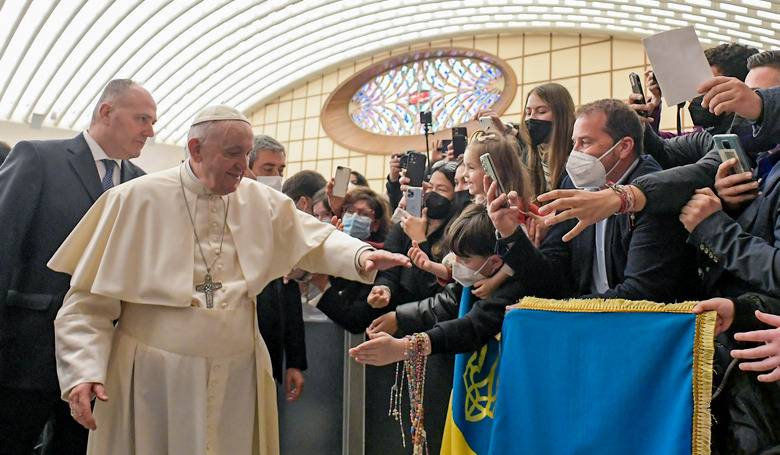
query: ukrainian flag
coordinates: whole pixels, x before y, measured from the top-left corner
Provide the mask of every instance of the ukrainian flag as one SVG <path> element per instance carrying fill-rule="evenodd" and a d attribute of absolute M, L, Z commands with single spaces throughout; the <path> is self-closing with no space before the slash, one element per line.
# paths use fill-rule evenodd
<path fill-rule="evenodd" d="M 694 304 L 659 305 L 654 303 L 617 300 L 582 300 L 560 301 L 527 298 L 505 316 L 502 334 L 503 349 L 489 453 L 500 455 L 521 454 L 568 455 L 572 454 L 637 455 L 709 454 L 711 387 L 715 313 L 690 314 Z"/>
<path fill-rule="evenodd" d="M 500 352 L 500 343 L 494 338 L 479 350 L 471 353 L 457 354 L 455 360 L 453 386 L 440 454 L 461 455 L 487 454 L 488 452 L 496 402 L 498 367 Z M 472 306 L 471 287 L 463 288 L 459 309 L 459 317 L 463 317 Z"/>

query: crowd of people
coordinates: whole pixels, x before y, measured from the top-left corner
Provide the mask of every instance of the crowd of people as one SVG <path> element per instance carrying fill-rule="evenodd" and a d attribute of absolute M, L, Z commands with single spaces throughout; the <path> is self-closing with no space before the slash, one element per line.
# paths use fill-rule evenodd
<path fill-rule="evenodd" d="M 506 308 L 526 296 L 553 298 L 614 298 L 665 303 L 697 301 L 694 312 L 717 311 L 712 440 L 713 454 L 774 453 L 780 444 L 780 53 L 725 43 L 705 52 L 714 74 L 689 104 L 693 131 L 659 131 L 662 93 L 651 71 L 646 73 L 647 101 L 604 99 L 576 107 L 566 87 L 551 82 L 529 91 L 521 124 L 504 123 L 494 111 L 481 111 L 477 117 L 491 117 L 492 127 L 471 132 L 465 152 L 435 146 L 422 186 L 423 211 L 416 215 L 407 210 L 410 181 L 399 154 L 390 157 L 385 195 L 370 189 L 364 176 L 352 171 L 346 194 L 337 195 L 335 179 L 307 169 L 285 178 L 286 153 L 282 144 L 267 135 L 246 136 L 248 122 L 238 112 L 209 111 L 193 123 L 187 143 L 191 158 L 172 184 L 193 192 L 195 212 L 183 220 L 187 232 L 194 232 L 195 277 L 184 306 L 205 308 L 240 291 L 256 294 L 254 317 L 269 354 L 270 370 L 290 402 L 301 397 L 307 364 L 301 304 L 313 306 L 350 333 L 366 333 L 368 340 L 349 351 L 355 361 L 378 367 L 407 359 L 413 339 L 431 362 L 425 403 L 429 448 L 438 452 L 452 379 L 452 355 L 477 350 L 500 332 Z M 90 413 L 90 395 L 106 400 L 105 373 L 73 378 L 73 364 L 85 358 L 76 350 L 75 332 L 92 333 L 73 317 L 93 311 L 84 295 L 92 293 L 103 299 L 102 333 L 116 320 L 131 333 L 133 315 L 143 311 L 125 301 L 166 305 L 154 286 L 131 292 L 133 283 L 111 284 L 103 256 L 134 244 L 118 240 L 122 229 L 106 223 L 135 203 L 141 216 L 151 202 L 138 195 L 143 172 L 129 162 L 152 134 L 157 109 L 149 92 L 129 81 L 114 81 L 104 92 L 89 129 L 70 141 L 20 142 L 0 167 L 0 215 L 4 220 L 0 247 L 0 453 L 30 453 L 48 420 L 54 429 L 46 438 L 64 453 L 85 453 L 87 431 L 106 422 L 127 426 L 125 409 Z M 265 211 L 241 216 L 268 217 L 275 230 L 266 248 L 274 271 L 250 276 L 242 250 L 259 235 L 245 232 L 229 212 L 232 193 L 236 210 Z M 735 174 L 738 159 L 721 160 L 713 135 L 736 134 L 751 167 Z M 216 277 L 223 268 L 242 270 L 247 284 L 239 286 L 224 277 L 211 294 L 212 266 Z M 474 296 L 469 312 L 458 314 L 464 287 Z M 138 273 L 150 281 L 176 261 Z M 480 158 L 487 154 L 495 165 L 497 182 L 484 169 Z M 97 348 L 84 361 L 108 362 L 108 354 Z M 218 250 L 213 262 L 200 248 L 201 240 Z M 75 229 L 92 240 L 79 241 L 69 234 Z M 270 434 L 277 430 L 267 419 L 259 424 Z M 270 204 L 251 204 L 251 197 L 269 198 Z M 227 144 L 205 152 L 218 137 Z M 228 444 L 218 436 L 206 436 L 212 444 Z M 393 368 L 376 369 L 392 381 Z M 216 134 L 216 125 L 239 123 Z M 199 224 L 199 212 L 216 218 Z"/>

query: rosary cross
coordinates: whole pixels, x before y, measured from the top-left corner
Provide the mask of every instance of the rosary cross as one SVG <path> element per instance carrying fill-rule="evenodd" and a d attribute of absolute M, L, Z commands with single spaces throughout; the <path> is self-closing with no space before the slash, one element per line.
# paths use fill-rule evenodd
<path fill-rule="evenodd" d="M 204 293 L 206 297 L 206 305 L 209 310 L 213 308 L 214 295 L 214 291 L 218 290 L 222 287 L 222 283 L 213 281 L 212 277 L 209 272 L 205 276 L 203 283 L 196 286 L 196 291 Z"/>

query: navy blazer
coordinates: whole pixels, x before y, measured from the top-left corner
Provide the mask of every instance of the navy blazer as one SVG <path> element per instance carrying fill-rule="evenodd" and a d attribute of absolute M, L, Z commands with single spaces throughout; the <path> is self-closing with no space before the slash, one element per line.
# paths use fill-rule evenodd
<path fill-rule="evenodd" d="M 759 292 L 780 297 L 780 171 L 773 169 L 760 195 L 748 205 L 735 221 L 723 211 L 719 211 L 702 221 L 691 234 L 688 241 L 700 250 L 703 261 L 700 271 L 711 293 L 732 297 L 736 297 L 745 292 Z M 778 161 L 775 168 L 780 166 Z"/>
<path fill-rule="evenodd" d="M 681 301 L 700 297 L 702 284 L 696 273 L 695 251 L 685 244 L 687 234 L 676 216 L 662 216 L 639 212 L 632 223 L 628 215 L 613 215 L 607 219 L 605 230 L 605 259 L 609 289 L 603 294 L 592 294 L 593 262 L 595 247 L 595 226 L 590 226 L 568 243 L 561 238 L 578 223 L 576 219 L 566 221 L 552 227 L 538 250 L 525 235 L 519 235 L 513 245 L 503 255 L 506 262 L 515 271 L 515 278 L 525 283 L 526 291 L 542 297 L 559 298 L 588 297 L 637 299 L 665 302 Z M 643 155 L 626 181 L 630 182 L 639 177 L 662 169 L 651 156 Z M 568 176 L 562 184 L 562 188 L 575 188 Z"/>
<path fill-rule="evenodd" d="M 25 141 L 17 143 L 0 169 L 0 262 L 0 385 L 34 390 L 58 390 L 55 362 L 53 321 L 69 288 L 70 276 L 50 270 L 45 266 L 61 244 L 103 191 L 93 156 L 82 134 L 67 140 Z M 142 170 L 128 161 L 122 161 L 120 180 L 124 182 L 145 174 Z"/>

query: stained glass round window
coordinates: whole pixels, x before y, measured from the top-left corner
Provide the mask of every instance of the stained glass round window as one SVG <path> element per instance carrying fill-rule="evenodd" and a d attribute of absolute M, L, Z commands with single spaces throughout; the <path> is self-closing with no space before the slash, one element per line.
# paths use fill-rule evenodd
<path fill-rule="evenodd" d="M 445 56 L 412 61 L 393 68 L 373 78 L 361 86 L 350 100 L 348 109 L 351 120 L 360 128 L 375 134 L 399 136 L 423 134 L 419 113 L 425 111 L 432 111 L 433 132 L 473 120 L 479 110 L 489 108 L 499 100 L 505 87 L 504 76 L 500 68 L 483 60 L 462 56 Z"/>

